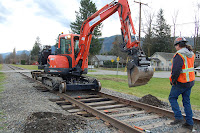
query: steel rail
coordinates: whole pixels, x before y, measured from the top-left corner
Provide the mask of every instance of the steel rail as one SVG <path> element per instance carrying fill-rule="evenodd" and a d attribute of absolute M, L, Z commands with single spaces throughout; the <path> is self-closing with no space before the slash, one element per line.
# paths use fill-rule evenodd
<path fill-rule="evenodd" d="M 165 116 L 167 116 L 173 119 L 174 119 L 174 115 L 173 111 L 172 111 L 165 109 L 157 107 L 147 104 L 135 101 L 125 99 L 113 96 L 100 92 L 97 93 L 97 94 L 103 97 L 109 98 L 119 102 L 133 106 L 139 108 L 149 111 L 156 113 L 161 114 Z M 198 124 L 200 124 L 200 118 L 193 117 L 193 121 Z M 187 115 L 183 114 L 182 114 L 184 118 Z"/>
<path fill-rule="evenodd" d="M 56 93 L 57 95 L 63 98 L 79 107 L 89 113 L 93 114 L 93 115 L 98 117 L 103 120 L 122 131 L 129 133 L 140 133 L 144 131 L 139 130 L 136 128 L 130 126 L 108 115 L 89 106 L 84 103 L 79 101 L 74 98 L 73 98 L 68 95 L 63 93 L 61 94 L 57 92 Z M 147 104 L 122 98 L 107 94 L 100 92 L 96 92 L 96 94 L 102 97 L 112 99 L 121 103 L 123 103 L 127 105 L 130 105 L 134 107 L 143 109 L 147 111 L 153 112 L 161 115 L 169 117 L 173 119 L 174 119 L 174 114 L 172 111 L 165 109 L 157 107 Z M 51 87 L 47 86 L 43 84 L 39 81 L 34 79 L 35 81 L 44 87 L 51 90 Z M 200 124 L 200 119 L 195 117 L 193 117 L 194 122 L 198 124 Z M 18 72 L 25 76 L 30 78 L 33 79 L 33 78 L 26 75 L 20 72 Z M 183 116 L 184 117 L 185 117 L 184 113 Z"/>
<path fill-rule="evenodd" d="M 87 112 L 93 114 L 95 116 L 96 116 L 112 125 L 113 126 L 117 128 L 122 131 L 126 132 L 127 133 L 141 133 L 144 131 L 139 130 L 136 128 L 130 126 L 110 116 L 95 109 L 85 104 L 84 103 L 77 100 L 71 97 L 66 94 L 63 94 L 57 93 L 57 95 L 76 105 Z"/>

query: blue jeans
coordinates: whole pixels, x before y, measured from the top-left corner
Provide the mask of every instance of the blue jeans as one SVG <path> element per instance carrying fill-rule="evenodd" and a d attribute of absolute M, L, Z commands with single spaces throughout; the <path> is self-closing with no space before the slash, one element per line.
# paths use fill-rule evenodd
<path fill-rule="evenodd" d="M 191 107 L 190 100 L 191 88 L 193 87 L 185 88 L 184 88 L 179 85 L 173 85 L 171 89 L 171 91 L 169 97 L 169 101 L 171 105 L 172 109 L 173 110 L 175 119 L 183 119 L 183 117 L 180 110 L 179 105 L 177 101 L 179 95 L 182 94 L 182 101 L 184 108 L 185 113 L 186 115 L 185 120 L 186 118 L 186 123 L 190 125 L 193 125 L 194 123 L 192 117 L 193 115 Z"/>

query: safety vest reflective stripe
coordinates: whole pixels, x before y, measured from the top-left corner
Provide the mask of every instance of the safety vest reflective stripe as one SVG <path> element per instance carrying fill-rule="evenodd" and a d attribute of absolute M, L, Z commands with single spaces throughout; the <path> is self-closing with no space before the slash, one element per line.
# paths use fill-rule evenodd
<path fill-rule="evenodd" d="M 195 80 L 194 68 L 194 64 L 195 56 L 194 54 L 192 58 L 188 58 L 187 56 L 183 55 L 182 54 L 177 52 L 174 56 L 175 58 L 176 54 L 179 54 L 183 60 L 183 64 L 184 63 L 182 67 L 182 70 L 177 80 L 179 82 L 183 83 L 190 82 Z M 169 78 L 172 83 L 172 78 L 171 80 L 172 74 Z M 173 67 L 173 62 L 172 64 L 172 69 Z"/>
<path fill-rule="evenodd" d="M 186 69 L 183 69 L 181 73 L 193 72 L 194 70 L 194 68 L 190 68 Z"/>
<path fill-rule="evenodd" d="M 194 67 L 190 68 L 188 68 L 188 64 L 187 57 L 184 55 L 180 53 L 177 54 L 179 54 L 184 58 L 184 62 L 185 68 L 184 70 L 183 68 L 181 73 L 185 73 L 186 75 L 186 79 L 188 83 L 190 81 L 189 72 L 194 72 Z"/>
<path fill-rule="evenodd" d="M 184 60 L 185 66 L 185 70 L 188 70 L 188 66 L 187 57 L 186 56 L 181 54 L 184 58 L 185 62 Z M 188 83 L 189 80 L 189 72 L 186 72 L 186 79 Z M 182 70 L 184 70 L 183 68 Z M 180 54 L 180 53 L 179 52 L 179 54 Z"/>

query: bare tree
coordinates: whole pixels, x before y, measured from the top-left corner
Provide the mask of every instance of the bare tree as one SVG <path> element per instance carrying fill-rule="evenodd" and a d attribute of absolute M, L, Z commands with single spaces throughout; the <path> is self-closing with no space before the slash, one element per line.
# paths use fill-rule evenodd
<path fill-rule="evenodd" d="M 24 64 L 28 64 L 29 62 L 29 57 L 25 52 L 24 50 L 20 56 L 19 54 L 19 61 L 23 64 L 24 63 Z M 22 62 L 23 62 L 23 63 L 22 63 Z"/>
<path fill-rule="evenodd" d="M 12 56 L 13 58 L 12 53 L 11 53 L 5 57 L 4 62 L 7 64 L 11 64 L 13 60 L 12 58 Z"/>
<path fill-rule="evenodd" d="M 197 3 L 195 10 L 195 27 L 194 42 L 194 50 L 196 51 L 200 50 L 200 46 L 198 46 L 198 43 L 200 45 L 199 42 L 200 44 L 199 33 L 199 28 L 200 24 L 199 19 L 200 12 L 199 14 L 200 8 L 200 3 Z"/>
<path fill-rule="evenodd" d="M 174 30 L 173 33 L 174 31 L 173 36 L 173 40 L 175 40 L 176 36 L 176 24 L 179 10 L 174 10 L 174 14 L 172 15 L 173 29 Z M 173 47 L 173 42 L 172 40 L 171 46 L 172 52 L 175 52 L 175 49 Z"/>
<path fill-rule="evenodd" d="M 12 55 L 12 63 L 15 64 L 16 64 L 16 49 L 14 47 Z"/>
<path fill-rule="evenodd" d="M 143 41 L 143 49 L 148 56 L 148 57 L 152 55 L 151 51 L 151 47 L 153 42 L 153 24 L 152 26 L 153 22 L 153 19 L 155 15 L 154 12 L 151 12 L 147 11 L 146 13 L 145 11 L 145 16 L 146 22 L 145 27 L 146 27 L 145 29 L 147 30 L 142 31 L 145 33 L 145 37 Z"/>
<path fill-rule="evenodd" d="M 174 30 L 174 35 L 173 33 L 175 39 L 176 34 L 175 36 L 176 30 L 176 23 L 178 15 L 179 10 L 175 10 L 177 11 L 174 11 L 174 13 L 172 17 L 173 24 Z"/>

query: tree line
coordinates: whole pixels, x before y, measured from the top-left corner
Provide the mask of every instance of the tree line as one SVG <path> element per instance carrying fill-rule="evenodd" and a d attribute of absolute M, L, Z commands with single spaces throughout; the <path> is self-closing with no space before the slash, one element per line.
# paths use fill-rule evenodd
<path fill-rule="evenodd" d="M 23 50 L 21 54 L 17 55 L 16 52 L 16 48 L 13 49 L 13 52 L 12 52 L 3 59 L 2 55 L 0 53 L 0 63 L 13 64 L 24 64 L 22 65 L 28 64 L 32 64 L 38 60 L 38 56 L 39 52 L 40 51 L 42 46 L 40 42 L 40 38 L 38 37 L 37 37 L 32 49 L 30 53 L 31 54 L 27 54 L 25 50 L 24 51 Z"/>
<path fill-rule="evenodd" d="M 155 15 L 149 14 L 147 17 L 147 22 L 146 29 L 142 31 L 146 34 L 142 40 L 143 43 L 141 47 L 142 47 L 147 56 L 151 56 L 152 55 L 156 52 L 175 52 L 174 45 L 173 47 L 173 42 L 175 38 L 175 26 L 176 24 L 177 12 L 173 18 L 174 28 L 174 35 L 172 38 L 171 33 L 171 27 L 170 25 L 166 23 L 166 21 L 164 17 L 164 13 L 163 9 L 160 9 L 156 15 L 156 19 L 155 23 L 153 20 Z M 80 6 L 78 11 L 75 11 L 76 17 L 75 21 L 70 23 L 70 26 L 72 33 L 76 34 L 80 34 L 81 25 L 86 19 L 97 11 L 97 7 L 96 7 L 95 3 L 92 2 L 92 0 L 81 0 L 80 2 Z M 33 62 L 38 60 L 38 56 L 39 52 L 42 48 L 42 44 L 40 43 L 40 39 L 41 38 L 37 37 L 32 49 L 30 55 L 26 55 L 24 52 L 22 55 L 16 55 L 16 52 L 14 48 L 13 52 L 9 55 L 8 55 L 4 61 L 6 63 L 16 63 L 21 61 L 19 60 L 26 60 L 24 61 L 28 64 L 34 63 Z M 102 36 L 101 29 L 104 26 L 101 24 L 94 29 L 91 43 L 90 48 L 89 61 L 92 56 L 93 56 L 100 53 L 101 48 L 103 43 L 103 39 L 100 38 L 101 34 Z M 102 54 L 121 56 L 125 61 L 127 57 L 127 54 L 120 51 L 120 45 L 122 42 L 122 37 L 117 35 L 113 43 L 113 47 L 110 52 L 104 53 Z M 199 31 L 198 26 L 195 30 L 195 50 L 199 50 L 197 46 L 200 46 L 200 39 L 198 31 Z M 2 56 L 0 54 L 0 63 L 3 62 Z M 59 45 L 58 44 L 58 40 L 59 34 L 56 40 L 57 40 L 55 46 Z M 196 19 L 200 19 L 197 16 Z"/>
<path fill-rule="evenodd" d="M 144 38 L 142 38 L 142 42 L 143 42 L 142 46 L 141 46 L 147 56 L 151 56 L 153 53 L 158 52 L 173 52 L 173 41 L 170 34 L 171 32 L 170 27 L 166 22 L 166 21 L 164 17 L 164 13 L 162 9 L 160 9 L 158 13 L 156 22 L 153 26 L 152 22 L 152 18 L 150 18 L 148 28 L 145 34 L 146 34 Z M 113 47 L 110 52 L 103 54 L 114 55 L 122 57 L 125 61 L 128 55 L 120 50 L 120 46 L 123 42 L 122 37 L 121 35 L 117 35 L 113 43 Z"/>
<path fill-rule="evenodd" d="M 154 17 L 151 13 L 148 17 L 147 28 L 145 31 L 142 31 L 146 34 L 145 35 L 142 39 L 142 43 L 141 47 L 145 53 L 148 57 L 152 56 L 155 52 L 166 52 L 171 53 L 175 52 L 174 43 L 176 37 L 174 32 L 174 36 L 171 36 L 171 27 L 170 25 L 166 23 L 166 21 L 164 17 L 164 13 L 163 9 L 160 9 L 156 17 L 156 21 L 154 23 L 153 18 Z M 120 51 L 120 44 L 124 43 L 123 42 L 122 40 L 122 36 L 116 36 L 116 37 L 113 43 L 113 47 L 110 52 L 104 53 L 102 54 L 107 55 L 113 55 L 121 57 L 125 60 L 126 60 L 128 55 Z M 200 37 L 198 36 L 194 36 L 194 51 L 199 51 L 200 49 Z"/>

